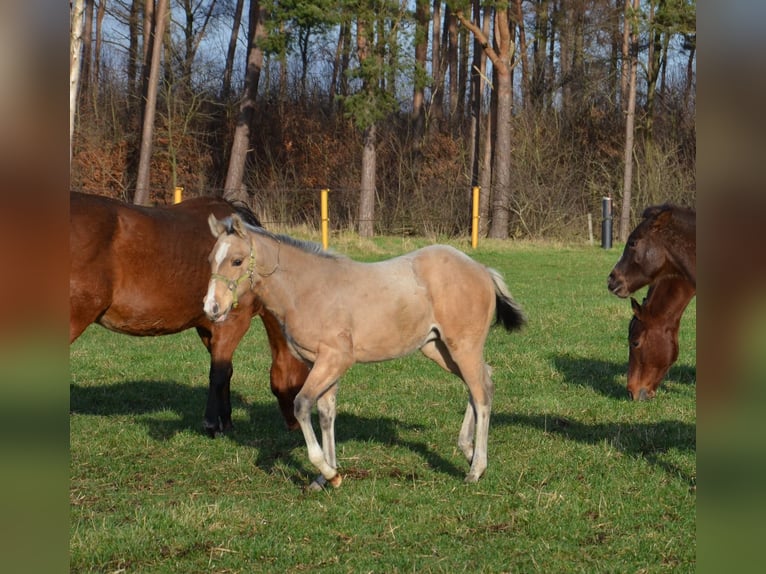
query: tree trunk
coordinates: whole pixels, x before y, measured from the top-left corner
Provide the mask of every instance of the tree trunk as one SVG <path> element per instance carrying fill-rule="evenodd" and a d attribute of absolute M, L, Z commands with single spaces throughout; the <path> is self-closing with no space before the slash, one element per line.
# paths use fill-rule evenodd
<path fill-rule="evenodd" d="M 376 167 L 376 128 L 374 123 L 364 128 L 362 161 L 361 170 L 360 195 L 358 218 L 358 229 L 360 237 L 368 238 L 374 236 L 374 222 Z M 370 22 L 365 22 L 360 18 L 357 23 L 357 55 L 361 66 L 370 56 L 370 48 L 369 44 L 372 38 L 368 38 Z M 364 78 L 362 89 L 369 92 L 373 91 L 376 85 L 370 78 Z"/>
<path fill-rule="evenodd" d="M 138 45 L 139 37 L 139 18 L 140 10 L 139 6 L 142 0 L 132 0 L 129 13 L 128 30 L 129 37 L 128 42 L 127 75 L 128 99 L 127 103 L 129 116 L 134 116 L 133 111 L 139 98 L 139 94 L 140 84 L 138 79 L 139 63 L 139 49 Z M 148 36 L 149 27 L 144 27 L 145 33 Z"/>
<path fill-rule="evenodd" d="M 495 181 L 492 193 L 492 210 L 489 237 L 503 239 L 508 238 L 509 212 L 511 189 L 511 121 L 512 115 L 511 62 L 514 46 L 510 33 L 508 14 L 507 9 L 497 8 L 495 14 L 495 41 L 498 47 L 497 52 L 483 31 L 473 21 L 466 19 L 462 11 L 457 11 L 456 15 L 460 22 L 477 37 L 493 64 L 493 72 L 497 80 L 497 103 L 493 176 Z"/>
<path fill-rule="evenodd" d="M 470 149 L 471 187 L 479 185 L 481 138 L 482 92 L 482 85 L 485 57 L 478 37 L 474 35 L 473 58 L 471 69 L 471 81 L 470 104 L 471 116 L 469 140 L 472 144 Z M 472 0 L 473 21 L 478 24 L 481 20 L 481 9 L 480 0 Z"/>
<path fill-rule="evenodd" d="M 96 19 L 95 46 L 93 84 L 97 90 L 100 83 L 101 58 L 102 36 L 102 27 L 103 21 L 106 11 L 106 0 L 100 0 L 99 2 Z"/>
<path fill-rule="evenodd" d="M 168 15 L 168 0 L 159 0 L 157 9 L 155 26 L 153 32 L 153 45 L 147 94 L 143 117 L 143 123 L 136 189 L 133 202 L 138 205 L 148 205 L 150 193 L 150 171 L 154 122 L 156 111 L 156 105 L 163 39 L 166 19 Z"/>
<path fill-rule="evenodd" d="M 244 0 L 237 0 L 231 32 L 228 45 L 223 78 L 221 95 L 224 103 L 228 101 L 231 93 L 231 83 L 233 71 L 233 67 L 242 15 L 243 10 Z"/>
<path fill-rule="evenodd" d="M 364 144 L 362 158 L 360 192 L 360 198 L 358 222 L 360 237 L 368 238 L 374 236 L 375 191 L 376 169 L 376 128 L 374 124 L 364 131 Z"/>
<path fill-rule="evenodd" d="M 620 81 L 620 95 L 621 107 L 623 114 L 627 112 L 628 102 L 629 97 L 628 95 L 631 63 L 630 52 L 630 26 L 629 21 L 630 19 L 629 14 L 632 10 L 632 0 L 625 0 L 623 14 L 622 58 L 622 63 Z"/>
<path fill-rule="evenodd" d="M 245 168 L 250 142 L 250 134 L 253 121 L 260 73 L 263 65 L 263 53 L 257 42 L 265 33 L 263 25 L 263 11 L 259 0 L 251 0 L 249 13 L 248 36 L 248 51 L 244 93 L 241 101 L 234 134 L 223 195 L 225 199 L 245 201 L 248 197 L 243 183 Z"/>
<path fill-rule="evenodd" d="M 637 14 L 640 0 L 632 0 L 633 6 L 630 14 L 626 13 L 625 26 L 631 28 L 630 39 L 630 69 L 628 89 L 628 100 L 626 121 L 624 163 L 624 174 L 622 208 L 620 219 L 619 240 L 625 243 L 630 231 L 632 175 L 633 164 L 632 160 L 634 141 L 634 130 L 638 57 L 638 37 Z"/>
<path fill-rule="evenodd" d="M 72 11 L 70 23 L 70 116 L 70 149 L 69 160 L 71 165 L 73 146 L 73 137 L 75 120 L 77 105 L 82 53 L 82 34 L 84 22 L 84 0 L 75 0 Z"/>
<path fill-rule="evenodd" d="M 548 16 L 548 0 L 537 0 L 535 10 L 535 34 L 533 44 L 533 63 L 531 87 L 531 102 L 534 108 L 539 110 L 543 108 L 545 104 L 546 81 L 546 46 L 547 42 L 549 17 Z"/>
<path fill-rule="evenodd" d="M 457 105 L 456 113 L 459 127 L 464 123 L 465 112 L 466 92 L 468 85 L 468 76 L 470 69 L 469 60 L 468 35 L 463 29 L 459 29 L 459 67 L 458 82 Z"/>
<path fill-rule="evenodd" d="M 443 106 L 445 61 L 442 51 L 442 4 L 440 0 L 434 0 L 433 6 L 432 23 L 432 71 L 433 79 L 431 87 L 432 99 L 432 103 L 430 109 L 430 115 L 435 120 L 440 120 L 443 116 Z"/>
<path fill-rule="evenodd" d="M 416 5 L 415 62 L 414 85 L 412 107 L 413 140 L 415 149 L 419 149 L 424 133 L 425 114 L 424 107 L 424 91 L 426 80 L 427 53 L 428 43 L 429 0 L 417 0 Z"/>
<path fill-rule="evenodd" d="M 529 107 L 529 67 L 527 53 L 526 35 L 523 15 L 522 4 L 521 0 L 514 0 L 513 2 L 515 11 L 514 16 L 518 27 L 519 47 L 519 56 L 521 63 L 521 88 L 522 104 L 525 110 Z"/>
<path fill-rule="evenodd" d="M 448 43 L 449 97 L 449 121 L 450 125 L 455 125 L 458 97 L 458 34 L 457 19 L 450 9 L 448 13 Z"/>
<path fill-rule="evenodd" d="M 82 37 L 82 59 L 80 83 L 80 91 L 86 100 L 90 90 L 92 73 L 92 46 L 93 28 L 94 6 L 93 0 L 85 0 L 86 7 L 85 8 L 84 25 Z"/>
<path fill-rule="evenodd" d="M 689 47 L 689 55 L 687 60 L 686 75 L 686 79 L 683 96 L 684 110 L 688 110 L 689 101 L 693 90 L 694 80 L 694 61 L 696 49 L 696 36 L 693 41 L 691 39 L 688 43 Z"/>

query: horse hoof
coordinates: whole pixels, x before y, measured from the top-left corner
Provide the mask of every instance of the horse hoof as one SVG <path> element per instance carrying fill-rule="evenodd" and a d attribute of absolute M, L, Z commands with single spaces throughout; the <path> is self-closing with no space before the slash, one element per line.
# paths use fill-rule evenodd
<path fill-rule="evenodd" d="M 306 490 L 313 492 L 318 492 L 323 490 L 326 483 L 326 479 L 321 475 L 320 475 L 306 487 Z"/>
<path fill-rule="evenodd" d="M 466 477 L 464 481 L 467 484 L 476 483 L 480 480 L 481 475 L 474 474 L 473 472 L 469 472 Z"/>
<path fill-rule="evenodd" d="M 333 478 L 329 480 L 330 485 L 334 488 L 338 488 L 341 485 L 342 481 L 342 477 L 340 473 L 336 473 L 336 474 Z"/>

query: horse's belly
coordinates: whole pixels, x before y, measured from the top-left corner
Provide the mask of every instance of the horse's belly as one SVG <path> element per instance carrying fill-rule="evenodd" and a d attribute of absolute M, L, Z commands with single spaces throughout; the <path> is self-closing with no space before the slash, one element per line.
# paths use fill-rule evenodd
<path fill-rule="evenodd" d="M 353 347 L 354 357 L 357 362 L 376 362 L 406 356 L 418 350 L 426 343 L 436 337 L 433 322 L 430 317 L 421 312 L 415 316 L 403 314 L 400 310 L 393 310 L 386 319 L 368 322 L 361 328 L 356 329 L 353 335 Z"/>
<path fill-rule="evenodd" d="M 198 316 L 193 317 L 188 313 L 170 312 L 164 309 L 140 307 L 125 308 L 112 306 L 99 318 L 98 323 L 111 331 L 136 336 L 153 336 L 177 333 L 192 327 L 200 321 Z"/>

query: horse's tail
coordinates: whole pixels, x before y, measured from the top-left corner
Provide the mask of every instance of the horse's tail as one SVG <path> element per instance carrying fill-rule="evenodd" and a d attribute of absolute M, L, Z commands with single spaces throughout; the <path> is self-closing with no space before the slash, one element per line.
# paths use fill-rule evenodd
<path fill-rule="evenodd" d="M 494 285 L 496 297 L 496 323 L 502 324 L 505 329 L 509 331 L 517 330 L 526 324 L 527 320 L 525 315 L 520 305 L 513 299 L 503 278 L 499 272 L 493 269 L 487 268 L 492 279 Z"/>

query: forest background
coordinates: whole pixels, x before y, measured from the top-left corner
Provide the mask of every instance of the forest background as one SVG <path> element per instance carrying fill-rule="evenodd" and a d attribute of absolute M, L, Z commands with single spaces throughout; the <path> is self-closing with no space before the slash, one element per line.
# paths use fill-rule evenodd
<path fill-rule="evenodd" d="M 481 187 L 481 236 L 573 240 L 586 239 L 588 214 L 599 221 L 603 196 L 612 198 L 622 240 L 646 205 L 668 201 L 695 205 L 696 2 L 692 0 L 513 0 L 509 2 L 414 0 L 75 0 L 71 5 L 70 98 L 70 188 L 145 204 L 171 204 L 175 187 L 183 187 L 185 197 L 210 194 L 248 201 L 266 226 L 318 225 L 320 188 L 331 189 L 332 229 L 353 229 L 361 234 L 469 234 L 472 186 Z"/>

